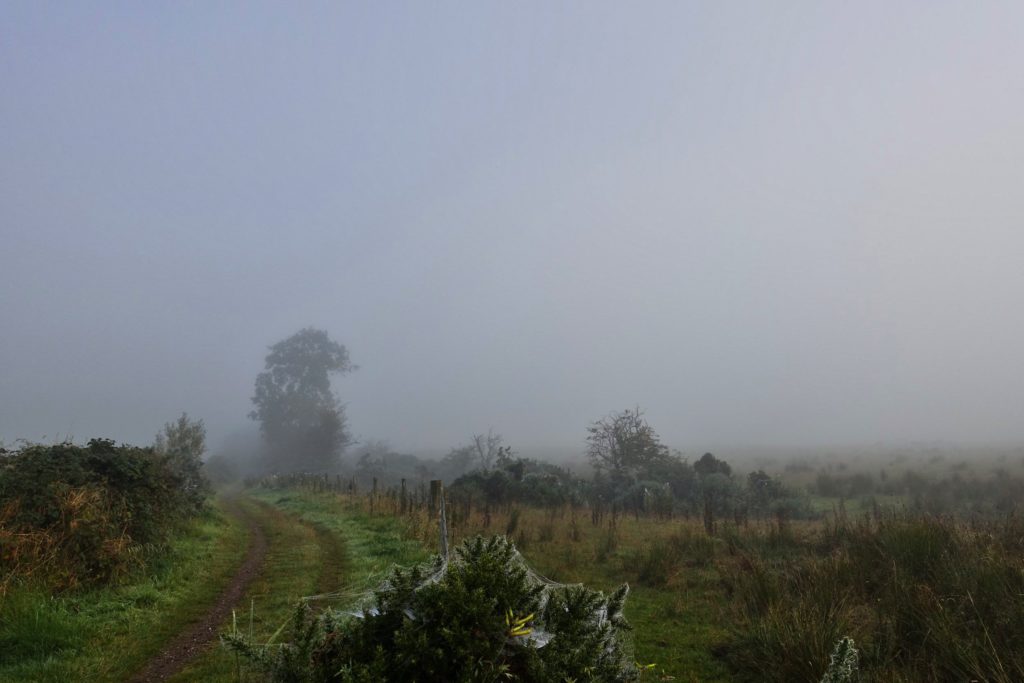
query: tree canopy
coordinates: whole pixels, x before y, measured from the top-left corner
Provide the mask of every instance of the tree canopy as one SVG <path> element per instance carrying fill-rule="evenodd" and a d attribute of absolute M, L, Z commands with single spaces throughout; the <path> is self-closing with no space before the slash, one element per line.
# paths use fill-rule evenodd
<path fill-rule="evenodd" d="M 607 472 L 613 480 L 636 478 L 639 474 L 657 463 L 668 460 L 668 449 L 661 443 L 657 434 L 644 418 L 638 407 L 610 415 L 594 423 L 588 428 L 587 447 L 587 455 L 594 467 L 600 472 Z"/>
<path fill-rule="evenodd" d="M 288 338 L 273 345 L 266 357 L 265 370 L 257 376 L 251 418 L 259 422 L 262 435 L 270 448 L 273 470 L 322 471 L 335 468 L 344 449 L 351 442 L 343 406 L 332 390 L 330 381 L 331 375 L 348 373 L 354 369 L 345 346 L 330 339 L 325 331 L 306 327 Z"/>
<path fill-rule="evenodd" d="M 693 466 L 694 471 L 701 477 L 708 476 L 714 474 L 721 474 L 727 477 L 731 475 L 731 468 L 725 460 L 720 460 L 710 453 L 705 453 Z"/>

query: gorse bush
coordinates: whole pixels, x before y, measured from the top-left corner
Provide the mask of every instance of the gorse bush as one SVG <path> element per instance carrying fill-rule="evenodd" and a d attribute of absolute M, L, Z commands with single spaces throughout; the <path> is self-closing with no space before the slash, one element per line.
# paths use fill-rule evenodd
<path fill-rule="evenodd" d="M 483 681 L 506 680 L 533 681 L 633 681 L 638 674 L 625 652 L 623 637 L 628 626 L 622 615 L 626 585 L 609 596 L 582 586 L 554 586 L 538 579 L 524 564 L 513 544 L 504 537 L 476 538 L 459 545 L 451 562 L 395 570 L 359 617 L 329 611 L 315 618 L 305 606 L 297 612 L 289 645 L 259 647 L 237 636 L 228 636 L 227 644 L 248 657 L 278 682 L 305 681 Z"/>
<path fill-rule="evenodd" d="M 110 440 L 94 439 L 84 447 L 67 443 L 50 446 L 30 446 L 12 454 L 0 455 L 0 593 L 10 581 L 20 578 L 36 580 L 55 589 L 72 588 L 80 584 L 109 582 L 139 564 L 146 550 L 163 543 L 179 522 L 197 513 L 201 503 L 197 498 L 196 467 L 186 466 L 182 453 L 157 453 L 153 449 L 116 446 Z"/>

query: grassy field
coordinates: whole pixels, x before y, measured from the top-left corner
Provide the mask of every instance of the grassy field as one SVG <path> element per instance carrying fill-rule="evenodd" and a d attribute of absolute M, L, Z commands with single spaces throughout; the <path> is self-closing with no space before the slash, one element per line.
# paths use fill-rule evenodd
<path fill-rule="evenodd" d="M 515 508 L 467 511 L 450 505 L 450 530 L 455 541 L 478 534 L 507 534 L 537 571 L 558 582 L 580 582 L 608 592 L 626 581 L 633 587 L 624 613 L 634 628 L 635 659 L 663 680 L 706 681 L 819 681 L 838 638 L 852 635 L 860 648 L 865 681 L 968 680 L 1013 681 L 1024 675 L 1024 652 L 1017 637 L 1024 625 L 1019 607 L 1024 588 L 1024 572 L 1020 563 L 1021 525 L 1015 518 L 962 519 L 911 512 L 896 498 L 877 505 L 849 505 L 823 499 L 820 508 L 838 510 L 837 515 L 815 520 L 720 522 L 715 535 L 709 536 L 698 519 L 624 515 L 592 525 L 588 510 Z M 364 533 L 366 548 L 399 543 L 402 535 L 420 542 L 423 552 L 434 551 L 438 543 L 436 521 L 421 507 L 401 514 L 393 500 L 323 492 L 266 490 L 257 495 L 311 518 L 333 523 L 343 534 Z M 416 558 L 416 553 L 386 552 L 362 566 L 369 576 L 393 561 L 403 564 Z"/>
<path fill-rule="evenodd" d="M 69 681 L 121 681 L 143 665 L 170 638 L 205 611 L 231 577 L 246 551 L 247 531 L 235 518 L 225 513 L 223 501 L 215 501 L 211 510 L 174 539 L 168 552 L 150 565 L 146 571 L 116 586 L 55 597 L 30 586 L 16 586 L 0 601 L 0 680 L 30 683 L 65 683 Z"/>
<path fill-rule="evenodd" d="M 711 537 L 698 519 L 622 515 L 593 524 L 587 509 L 512 507 L 481 512 L 450 509 L 452 543 L 477 535 L 508 534 L 535 570 L 553 580 L 611 591 L 626 581 L 632 586 L 625 613 L 633 628 L 634 660 L 653 667 L 644 680 L 711 681 L 745 680 L 818 681 L 836 638 L 854 634 L 870 670 L 865 680 L 921 680 L 963 675 L 981 680 L 1011 681 L 1024 670 L 1024 655 L 1013 639 L 1024 623 L 1017 613 L 1023 588 L 1019 523 L 967 521 L 907 515 L 898 500 L 852 505 L 821 499 L 816 506 L 841 512 L 832 520 L 722 522 Z M 11 592 L 0 607 L 0 681 L 123 681 L 209 605 L 232 576 L 247 548 L 247 530 L 217 502 L 148 572 L 118 586 L 52 598 L 24 586 Z M 233 503 L 264 530 L 268 544 L 264 565 L 232 619 L 220 625 L 221 633 L 236 628 L 257 643 L 288 639 L 287 624 L 301 599 L 315 608 L 355 609 L 393 566 L 425 561 L 438 549 L 437 521 L 420 506 L 401 514 L 389 499 L 296 489 L 252 489 Z M 214 644 L 173 681 L 252 681 L 263 680 L 224 648 Z"/>

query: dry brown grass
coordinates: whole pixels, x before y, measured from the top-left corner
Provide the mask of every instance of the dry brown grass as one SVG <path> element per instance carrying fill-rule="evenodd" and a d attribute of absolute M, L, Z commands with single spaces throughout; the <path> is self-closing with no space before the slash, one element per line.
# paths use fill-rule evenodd
<path fill-rule="evenodd" d="M 86 486 L 67 489 L 58 496 L 59 522 L 43 529 L 20 526 L 14 523 L 23 502 L 19 499 L 11 501 L 0 510 L 0 596 L 5 595 L 14 582 L 33 582 L 57 591 L 73 589 L 96 578 L 111 580 L 123 575 L 139 562 L 139 555 L 130 538 L 114 521 L 110 506 L 101 489 Z"/>

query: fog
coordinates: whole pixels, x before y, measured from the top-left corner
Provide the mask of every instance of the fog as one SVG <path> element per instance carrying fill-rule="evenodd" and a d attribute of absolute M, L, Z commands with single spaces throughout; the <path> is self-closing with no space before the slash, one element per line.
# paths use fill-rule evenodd
<path fill-rule="evenodd" d="M 307 325 L 322 328 L 347 347 L 359 370 L 335 381 L 354 435 L 411 451 L 443 450 L 492 427 L 520 450 L 582 451 L 587 424 L 611 412 L 639 405 L 666 443 L 687 450 L 732 445 L 772 448 L 916 441 L 992 444 L 1024 442 L 1022 160 L 1024 153 L 1024 5 L 907 3 L 388 3 L 51 5 L 8 1 L 0 9 L 0 440 L 108 437 L 144 444 L 181 410 L 206 421 L 212 445 L 254 424 L 245 417 L 267 347 Z"/>

